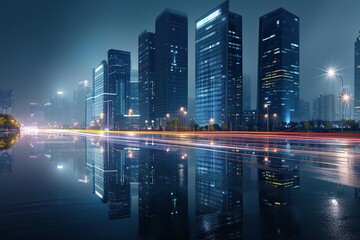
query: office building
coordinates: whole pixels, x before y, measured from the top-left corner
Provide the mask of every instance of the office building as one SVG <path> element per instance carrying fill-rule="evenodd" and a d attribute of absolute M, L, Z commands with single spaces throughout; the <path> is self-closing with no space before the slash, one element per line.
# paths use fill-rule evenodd
<path fill-rule="evenodd" d="M 188 102 L 188 20 L 186 15 L 177 11 L 169 9 L 165 9 L 156 19 L 155 28 L 155 104 L 155 116 L 158 120 L 158 124 L 168 113 L 172 117 L 179 115 L 179 110 L 182 106 L 187 110 Z"/>
<path fill-rule="evenodd" d="M 130 95 L 129 93 L 130 99 L 129 106 L 131 110 L 130 112 L 133 114 L 139 114 L 139 87 L 138 74 L 138 70 L 133 69 L 132 71 L 131 69 L 130 87 Z"/>
<path fill-rule="evenodd" d="M 251 99 L 252 97 L 251 92 L 252 86 L 251 77 L 248 75 L 244 75 L 243 86 L 243 109 L 244 111 L 253 109 L 251 107 Z"/>
<path fill-rule="evenodd" d="M 91 115 L 87 119 L 87 128 L 96 128 L 100 129 L 105 127 L 106 128 L 112 128 L 112 125 L 109 124 L 113 122 L 114 115 L 110 116 L 110 100 L 110 96 L 114 96 L 109 93 L 108 71 L 108 67 L 107 63 L 104 59 L 97 67 L 93 69 L 93 75 L 92 92 L 91 96 L 87 98 L 87 113 Z"/>
<path fill-rule="evenodd" d="M 155 110 L 154 102 L 155 96 L 154 82 L 155 78 L 155 45 L 154 47 L 155 34 L 151 32 L 147 32 L 146 30 L 139 35 L 138 42 L 138 74 L 139 78 L 138 82 L 139 94 L 139 103 L 140 125 L 142 127 L 147 127 L 148 123 L 150 123 L 155 120 L 154 112 Z"/>
<path fill-rule="evenodd" d="M 109 129 L 124 129 L 123 118 L 124 115 L 128 114 L 130 107 L 130 77 L 131 71 L 130 52 L 119 50 L 113 49 L 108 50 L 108 77 L 109 87 L 108 98 L 105 102 L 108 108 L 109 113 Z"/>
<path fill-rule="evenodd" d="M 261 17 L 259 26 L 258 77 L 258 101 L 257 105 L 259 117 L 258 122 L 264 122 L 267 112 L 270 116 L 277 114 L 279 122 L 283 122 L 298 121 L 299 109 L 299 85 L 300 81 L 299 50 L 299 18 L 281 7 Z"/>
<path fill-rule="evenodd" d="M 299 121 L 303 122 L 308 121 L 311 119 L 310 114 L 310 103 L 306 101 L 302 100 L 300 100 L 300 107 L 299 105 L 300 112 L 299 117 Z"/>
<path fill-rule="evenodd" d="M 73 93 L 74 114 L 73 119 L 73 123 L 74 127 L 81 128 L 85 127 L 85 121 L 86 111 L 85 107 L 86 101 L 86 97 L 90 92 L 90 90 L 89 81 L 85 80 L 78 82 L 77 86 Z"/>
<path fill-rule="evenodd" d="M 196 87 L 195 114 L 195 121 L 202 126 L 210 124 L 210 121 L 219 125 L 226 124 L 230 130 L 236 128 L 236 115 L 241 116 L 242 112 L 242 79 L 243 75 L 242 70 L 242 16 L 229 11 L 229 1 L 224 2 L 201 17 L 196 22 L 196 37 L 195 50 L 196 78 L 195 83 Z M 238 123 L 240 126 L 241 117 Z"/>
<path fill-rule="evenodd" d="M 322 93 L 316 97 L 313 101 L 313 119 L 315 120 L 330 121 L 334 121 L 335 119 L 335 95 L 332 94 Z"/>
<path fill-rule="evenodd" d="M 354 94 L 355 92 L 354 101 L 354 108 L 355 106 L 354 116 L 356 121 L 360 121 L 360 31 L 359 33 L 359 37 L 357 37 L 355 44 L 355 80 L 354 87 L 355 85 Z"/>

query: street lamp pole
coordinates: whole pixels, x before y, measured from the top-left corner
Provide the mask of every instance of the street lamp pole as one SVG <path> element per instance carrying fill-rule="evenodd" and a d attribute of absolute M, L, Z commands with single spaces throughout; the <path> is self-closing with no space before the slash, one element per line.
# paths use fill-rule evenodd
<path fill-rule="evenodd" d="M 267 113 L 265 116 L 265 117 L 267 121 L 267 132 L 269 132 L 269 106 L 270 105 L 266 104 L 264 106 L 265 109 L 266 107 Z"/>
<path fill-rule="evenodd" d="M 339 82 L 340 79 L 341 83 L 341 92 L 339 93 L 339 97 L 341 112 L 341 120 L 342 124 L 341 128 L 343 133 L 344 123 L 344 116 L 345 104 L 350 100 L 350 96 L 346 93 L 344 91 L 344 81 L 341 75 L 337 73 L 335 69 L 331 68 L 330 68 L 328 69 L 327 69 L 326 73 L 329 78 L 331 78 L 335 77 Z"/>

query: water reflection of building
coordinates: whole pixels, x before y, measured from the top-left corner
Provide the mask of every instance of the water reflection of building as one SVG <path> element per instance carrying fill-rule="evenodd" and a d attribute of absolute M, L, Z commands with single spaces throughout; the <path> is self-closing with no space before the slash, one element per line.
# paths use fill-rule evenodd
<path fill-rule="evenodd" d="M 187 165 L 187 154 L 179 152 L 177 149 L 141 149 L 139 163 L 139 226 L 140 234 L 146 239 L 189 239 L 188 224 L 188 210 Z"/>
<path fill-rule="evenodd" d="M 0 137 L 0 174 L 5 173 L 12 173 L 14 170 L 14 160 L 12 147 L 19 138 L 19 133 L 15 133 L 17 134 L 1 134 Z"/>
<path fill-rule="evenodd" d="M 236 152 L 229 152 L 225 153 L 212 151 L 198 150 L 196 153 L 196 194 L 197 239 L 241 239 L 243 234 L 242 225 L 243 221 L 242 217 L 243 213 L 242 178 L 242 165 L 241 156 L 234 153 Z"/>
<path fill-rule="evenodd" d="M 5 173 L 12 173 L 14 170 L 14 161 L 12 149 L 7 149 L 9 150 L 0 150 L 0 174 Z"/>
<path fill-rule="evenodd" d="M 128 151 L 123 147 L 110 141 L 103 142 L 98 140 L 95 141 L 87 140 L 86 145 L 86 163 L 88 168 L 92 171 L 93 191 L 102 201 L 108 205 L 109 219 L 117 219 L 130 217 L 130 169 L 127 156 L 126 155 Z"/>
<path fill-rule="evenodd" d="M 295 189 L 300 187 L 300 176 L 299 161 L 293 160 L 294 156 L 290 154 L 278 154 L 274 151 L 266 156 L 258 157 L 259 169 L 258 167 L 259 190 L 259 202 L 262 225 L 262 237 L 272 239 L 293 239 L 299 237 L 300 233 L 300 226 L 297 218 L 293 210 L 296 198 L 296 193 Z"/>

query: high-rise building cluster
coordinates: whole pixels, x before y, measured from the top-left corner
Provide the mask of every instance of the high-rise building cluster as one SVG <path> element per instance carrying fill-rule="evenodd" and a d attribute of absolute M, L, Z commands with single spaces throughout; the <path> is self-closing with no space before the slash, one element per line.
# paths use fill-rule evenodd
<path fill-rule="evenodd" d="M 126 117 L 132 115 L 130 128 L 164 127 L 168 121 L 176 118 L 186 124 L 188 107 L 188 19 L 186 14 L 170 9 L 166 9 L 155 19 L 155 32 L 143 31 L 138 38 L 138 86 L 132 86 L 130 79 L 130 52 L 111 49 L 108 53 L 108 59 L 103 61 L 93 69 L 93 77 L 92 90 L 86 101 L 87 127 L 98 127 L 112 129 L 128 129 L 129 121 Z M 195 27 L 195 122 L 201 126 L 216 124 L 227 129 L 240 129 L 243 125 L 243 106 L 250 111 L 251 106 L 250 101 L 244 101 L 243 86 L 246 85 L 246 96 L 250 98 L 250 92 L 251 82 L 243 84 L 243 55 L 242 16 L 230 10 L 228 0 L 196 19 Z M 257 121 L 261 122 L 271 114 L 276 114 L 279 121 L 289 122 L 299 120 L 299 71 L 299 18 L 286 10 L 280 8 L 260 18 L 259 34 L 258 101 Z M 135 99 L 131 99 L 130 92 L 138 93 L 138 106 Z M 268 109 L 264 110 L 265 104 Z"/>
<path fill-rule="evenodd" d="M 227 0 L 197 19 L 195 23 L 195 101 L 194 122 L 202 126 L 218 125 L 222 128 L 231 130 L 248 129 L 254 125 L 263 126 L 276 123 L 305 122 L 314 119 L 336 121 L 334 94 L 320 94 L 313 102 L 312 116 L 309 102 L 300 100 L 300 18 L 282 7 L 264 15 L 259 18 L 257 98 L 257 109 L 251 109 L 251 79 L 243 75 L 243 49 L 242 16 L 229 10 L 229 1 Z M 191 119 L 187 118 L 188 104 L 188 19 L 185 13 L 166 8 L 155 20 L 155 32 L 144 31 L 138 35 L 138 72 L 131 71 L 131 59 L 130 52 L 112 49 L 108 50 L 108 59 L 103 61 L 93 69 L 92 89 L 86 100 L 86 126 L 112 129 L 161 128 L 174 118 L 185 123 Z M 355 43 L 355 118 L 359 121 L 360 111 L 360 88 L 360 36 Z"/>

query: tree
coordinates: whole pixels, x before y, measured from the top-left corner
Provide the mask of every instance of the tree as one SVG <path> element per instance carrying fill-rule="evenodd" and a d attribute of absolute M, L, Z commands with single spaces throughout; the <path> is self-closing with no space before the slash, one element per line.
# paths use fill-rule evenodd
<path fill-rule="evenodd" d="M 303 126 L 306 128 L 309 133 L 309 130 L 311 126 L 310 122 L 304 122 Z"/>
<path fill-rule="evenodd" d="M 228 128 L 228 124 L 224 122 L 223 124 L 222 122 L 221 129 L 221 130 L 225 131 L 230 130 Z"/>

